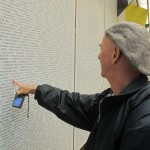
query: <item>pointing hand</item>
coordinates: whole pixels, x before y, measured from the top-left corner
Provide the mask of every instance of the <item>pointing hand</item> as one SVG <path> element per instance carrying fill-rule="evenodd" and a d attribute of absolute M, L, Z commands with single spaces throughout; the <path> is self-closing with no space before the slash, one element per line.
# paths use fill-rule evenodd
<path fill-rule="evenodd" d="M 13 80 L 13 84 L 17 86 L 18 86 L 18 90 L 16 92 L 17 95 L 24 94 L 35 94 L 35 92 L 37 88 L 37 86 L 33 84 L 27 84 L 19 82 L 15 80 Z"/>

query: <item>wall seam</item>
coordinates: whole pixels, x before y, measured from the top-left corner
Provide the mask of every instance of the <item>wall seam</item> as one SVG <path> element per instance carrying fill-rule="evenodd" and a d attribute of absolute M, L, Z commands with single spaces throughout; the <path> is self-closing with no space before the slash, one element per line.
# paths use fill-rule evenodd
<path fill-rule="evenodd" d="M 75 7 L 74 12 L 75 10 L 75 17 L 74 15 L 75 19 L 74 22 L 75 20 L 74 25 L 74 82 L 73 85 L 74 83 L 73 90 L 75 93 L 76 89 L 76 49 L 77 45 L 76 47 L 77 41 L 76 37 L 77 39 L 76 34 L 77 20 L 77 0 L 75 0 Z M 73 127 L 73 150 L 75 150 L 75 127 Z"/>
<path fill-rule="evenodd" d="M 106 1 L 104 0 L 103 0 L 104 4 L 104 34 L 105 32 L 106 25 L 106 21 L 105 16 L 106 18 L 105 14 L 106 16 L 105 12 L 106 12 L 105 8 L 106 10 L 105 5 Z M 104 82 L 105 79 L 103 77 L 102 86 L 102 90 L 104 90 L 104 84 L 105 80 Z"/>

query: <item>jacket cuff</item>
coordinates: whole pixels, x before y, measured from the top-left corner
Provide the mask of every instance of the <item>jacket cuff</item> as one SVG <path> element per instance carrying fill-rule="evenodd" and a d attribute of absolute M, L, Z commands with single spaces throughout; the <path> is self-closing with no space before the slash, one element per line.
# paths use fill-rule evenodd
<path fill-rule="evenodd" d="M 40 96 L 40 89 L 41 85 L 38 85 L 36 90 L 35 93 L 34 99 L 37 100 L 38 100 L 38 99 Z"/>

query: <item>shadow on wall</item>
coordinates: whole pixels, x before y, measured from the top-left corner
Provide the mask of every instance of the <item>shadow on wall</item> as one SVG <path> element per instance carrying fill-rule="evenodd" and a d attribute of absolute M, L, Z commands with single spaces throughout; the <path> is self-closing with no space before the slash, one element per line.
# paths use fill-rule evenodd
<path fill-rule="evenodd" d="M 128 5 L 128 0 L 117 0 L 117 16 L 119 16 Z"/>

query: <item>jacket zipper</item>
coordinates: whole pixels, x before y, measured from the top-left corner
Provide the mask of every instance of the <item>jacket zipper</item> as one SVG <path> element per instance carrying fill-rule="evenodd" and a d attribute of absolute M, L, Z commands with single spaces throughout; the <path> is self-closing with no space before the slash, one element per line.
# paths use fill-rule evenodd
<path fill-rule="evenodd" d="M 99 111 L 98 120 L 98 124 L 101 118 L 101 104 L 103 101 L 103 97 L 102 99 L 99 103 Z"/>

